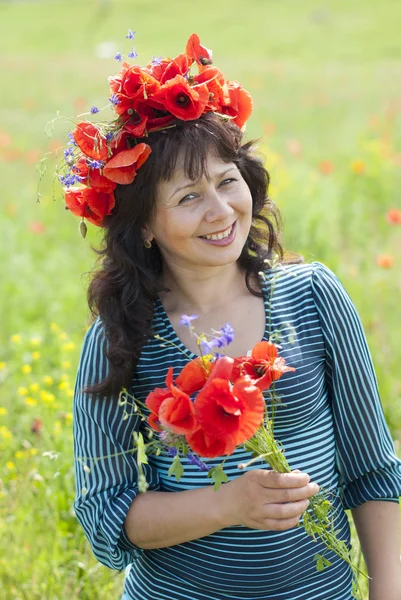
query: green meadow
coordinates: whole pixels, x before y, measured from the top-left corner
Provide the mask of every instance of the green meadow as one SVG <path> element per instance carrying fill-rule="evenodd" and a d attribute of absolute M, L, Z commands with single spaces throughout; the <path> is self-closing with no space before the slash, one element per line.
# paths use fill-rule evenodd
<path fill-rule="evenodd" d="M 254 98 L 254 111 L 247 127 L 247 137 L 257 141 L 271 175 L 270 195 L 283 213 L 283 246 L 304 256 L 306 261 L 320 260 L 335 271 L 352 297 L 362 319 L 376 371 L 383 406 L 397 449 L 401 450 L 400 308 L 401 280 L 401 82 L 401 3 L 397 0 L 370 2 L 363 0 L 230 0 L 194 2 L 187 0 L 100 0 L 72 1 L 4 1 L 0 3 L 0 54 L 1 76 L 0 117 L 0 287 L 0 456 L 0 567 L 1 597 L 7 600 L 119 599 L 124 576 L 97 563 L 72 511 L 74 484 L 72 460 L 72 396 L 81 343 L 89 321 L 85 290 L 96 259 L 92 247 L 101 244 L 101 231 L 90 225 L 86 240 L 79 235 L 77 218 L 65 210 L 61 190 L 52 172 L 74 116 L 108 104 L 108 76 L 119 72 L 119 63 L 112 58 L 119 51 L 126 54 L 132 49 L 125 38 L 128 28 L 137 31 L 134 45 L 143 66 L 154 56 L 174 56 L 183 51 L 188 35 L 197 31 L 204 45 L 213 49 L 214 61 L 228 79 L 238 79 Z M 48 151 L 47 172 L 40 182 L 36 164 Z"/>

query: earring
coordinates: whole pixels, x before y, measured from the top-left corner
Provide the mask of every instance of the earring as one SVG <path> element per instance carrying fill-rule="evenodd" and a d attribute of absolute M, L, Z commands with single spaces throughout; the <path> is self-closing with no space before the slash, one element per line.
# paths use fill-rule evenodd
<path fill-rule="evenodd" d="M 150 240 L 146 238 L 144 241 L 144 246 L 146 249 L 150 249 L 152 246 L 152 244 Z"/>

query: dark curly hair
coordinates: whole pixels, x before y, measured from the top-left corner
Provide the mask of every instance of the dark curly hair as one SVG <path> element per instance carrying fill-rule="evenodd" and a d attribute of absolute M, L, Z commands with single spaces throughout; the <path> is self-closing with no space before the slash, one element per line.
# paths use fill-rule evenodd
<path fill-rule="evenodd" d="M 245 274 L 247 288 L 255 295 L 261 295 L 257 285 L 258 273 L 266 268 L 265 259 L 270 259 L 275 255 L 283 262 L 299 262 L 303 259 L 297 255 L 284 255 L 280 240 L 281 222 L 279 212 L 273 201 L 268 198 L 269 175 L 261 159 L 252 152 L 253 142 L 241 144 L 243 135 L 237 126 L 212 113 L 206 113 L 195 121 L 177 121 L 172 127 L 151 134 L 142 140 L 151 146 L 152 152 L 130 185 L 118 185 L 115 191 L 115 207 L 110 215 L 104 219 L 104 243 L 101 249 L 95 251 L 101 260 L 101 268 L 94 272 L 88 290 L 88 303 L 93 317 L 100 316 L 107 341 L 106 355 L 109 362 L 108 376 L 103 380 L 89 387 L 84 391 L 114 396 L 124 387 L 129 388 L 142 347 L 151 333 L 151 325 L 155 301 L 160 291 L 166 291 L 162 282 L 163 262 L 156 242 L 151 249 L 145 249 L 143 241 L 143 230 L 153 213 L 155 205 L 157 184 L 163 180 L 170 180 L 174 172 L 178 155 L 184 155 L 184 171 L 186 176 L 195 181 L 205 174 L 207 155 L 213 151 L 222 161 L 235 163 L 250 189 L 253 203 L 252 223 L 249 235 L 238 261 Z"/>

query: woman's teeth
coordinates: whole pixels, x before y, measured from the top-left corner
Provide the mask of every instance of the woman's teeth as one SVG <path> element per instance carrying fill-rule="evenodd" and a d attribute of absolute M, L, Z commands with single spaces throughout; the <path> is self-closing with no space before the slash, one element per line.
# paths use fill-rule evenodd
<path fill-rule="evenodd" d="M 222 232 L 215 234 L 200 236 L 202 237 L 209 240 L 220 240 L 228 237 L 230 234 L 232 230 L 233 225 L 232 224 L 229 228 Z"/>

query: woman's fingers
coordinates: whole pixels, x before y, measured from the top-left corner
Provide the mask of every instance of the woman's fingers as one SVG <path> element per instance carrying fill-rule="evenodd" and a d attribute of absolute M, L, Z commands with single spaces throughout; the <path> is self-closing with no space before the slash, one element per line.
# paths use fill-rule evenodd
<path fill-rule="evenodd" d="M 302 500 L 294 502 L 290 502 L 286 504 L 277 504 L 269 503 L 268 508 L 268 518 L 271 519 L 284 520 L 288 519 L 299 518 L 307 509 L 309 505 L 309 500 Z"/>
<path fill-rule="evenodd" d="M 309 483 L 310 477 L 308 474 L 300 472 L 282 473 L 278 473 L 274 471 L 266 470 L 257 470 L 257 476 L 259 484 L 263 487 L 270 488 L 276 488 L 280 489 L 285 488 L 290 488 L 303 487 Z"/>
<path fill-rule="evenodd" d="M 265 496 L 268 501 L 274 503 L 283 503 L 296 502 L 300 500 L 304 500 L 313 496 L 320 491 L 320 487 L 315 483 L 313 482 L 299 488 L 293 488 L 275 489 L 265 490 L 264 493 Z"/>

